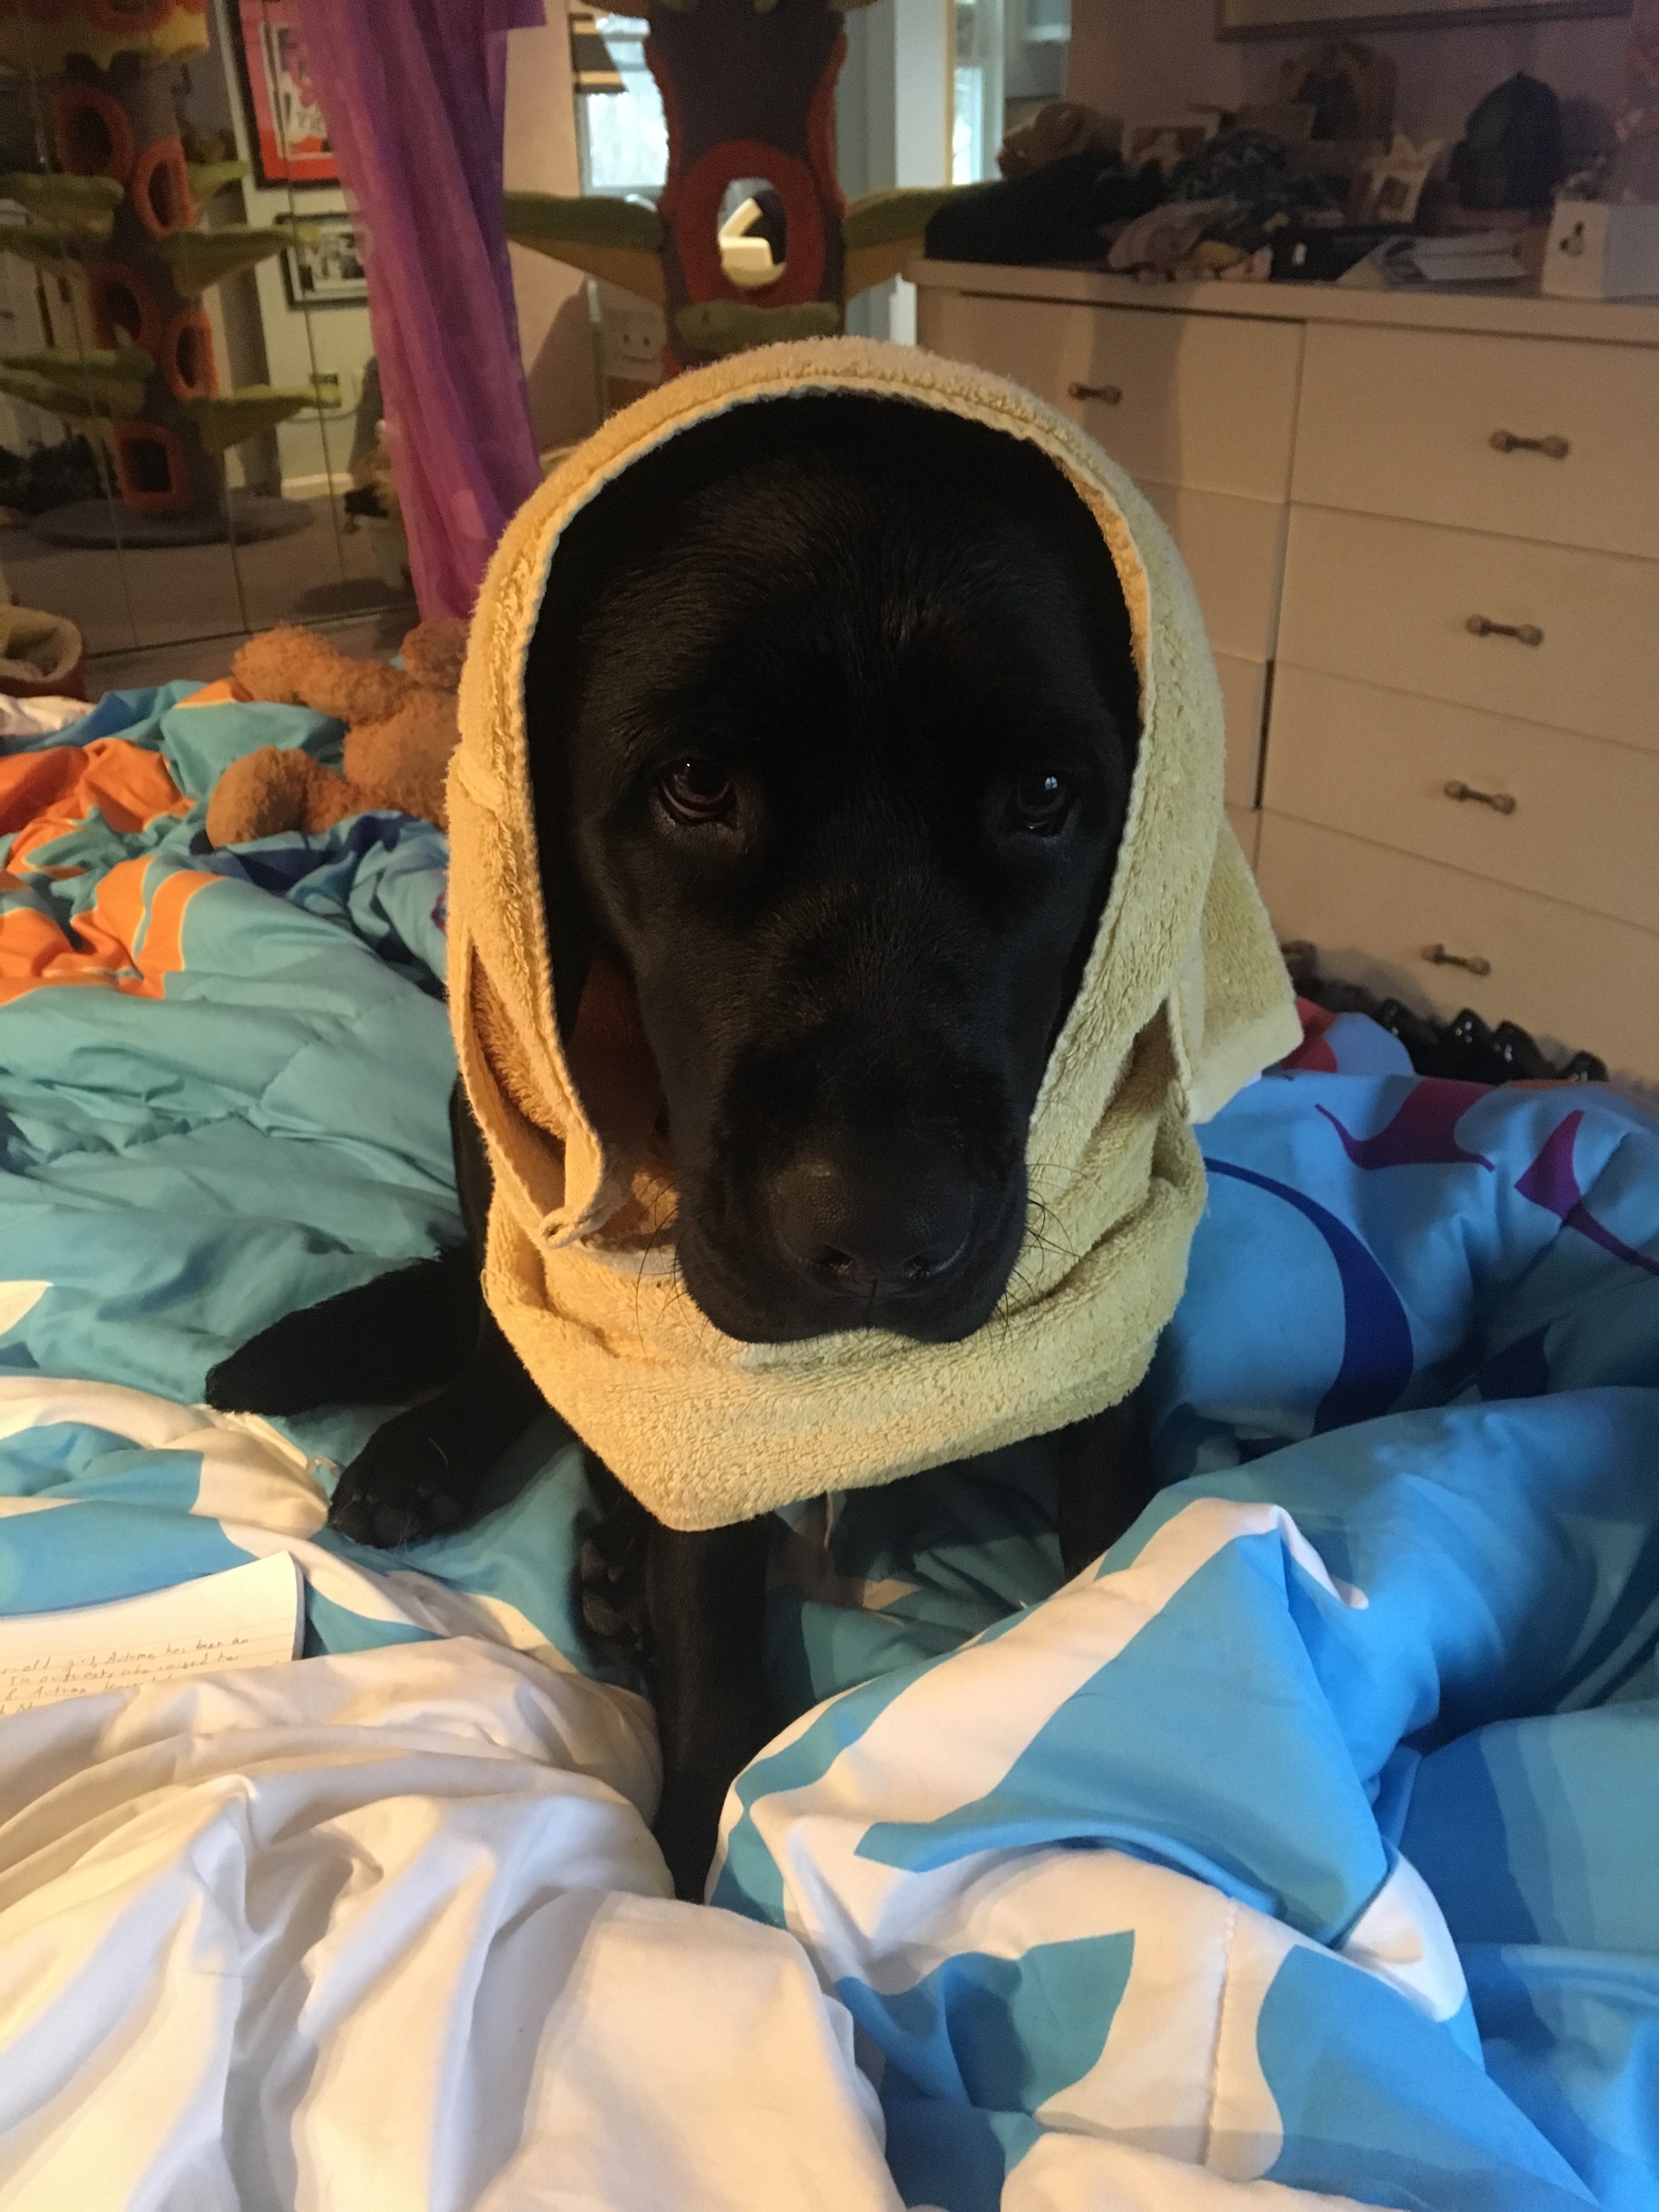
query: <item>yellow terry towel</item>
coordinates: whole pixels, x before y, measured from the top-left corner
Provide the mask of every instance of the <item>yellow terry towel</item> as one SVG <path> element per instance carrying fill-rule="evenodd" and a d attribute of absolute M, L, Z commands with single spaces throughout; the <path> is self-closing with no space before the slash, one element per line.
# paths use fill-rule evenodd
<path fill-rule="evenodd" d="M 850 339 L 769 346 L 682 376 L 625 410 L 563 460 L 508 526 L 482 588 L 460 693 L 461 742 L 451 768 L 450 998 L 461 1073 L 495 1174 L 484 1279 L 489 1306 L 549 1401 L 659 1519 L 682 1530 L 719 1526 L 830 1490 L 879 1483 L 1056 1428 L 1115 1403 L 1138 1383 L 1179 1297 L 1206 1182 L 1192 1128 L 1299 1038 L 1288 981 L 1249 871 L 1222 812 L 1221 698 L 1190 585 L 1163 526 L 1127 478 L 1075 426 L 1015 386 L 915 350 Z M 925 1346 L 874 1330 L 788 1344 L 744 1345 L 718 1332 L 691 1304 L 674 1273 L 671 1170 L 650 1145 L 657 1093 L 625 1020 L 590 1030 L 584 1000 L 580 1093 L 558 1037 L 538 871 L 524 707 L 525 664 L 550 560 L 570 518 L 632 462 L 693 424 L 733 407 L 781 404 L 804 392 L 863 393 L 951 411 L 1034 443 L 1064 470 L 1097 519 L 1127 597 L 1141 680 L 1143 725 L 1127 822 L 1109 901 L 1078 997 L 1054 1050 L 1033 1116 L 1027 1153 L 1039 1237 L 1029 1235 L 1004 1301 L 988 1325 L 961 1343 Z"/>

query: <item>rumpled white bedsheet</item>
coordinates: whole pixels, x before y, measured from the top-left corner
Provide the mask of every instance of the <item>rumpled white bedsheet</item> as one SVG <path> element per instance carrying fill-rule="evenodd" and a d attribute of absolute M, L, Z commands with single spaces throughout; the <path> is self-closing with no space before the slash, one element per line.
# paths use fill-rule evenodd
<path fill-rule="evenodd" d="M 655 1730 L 642 1701 L 503 1648 L 466 1638 L 409 1644 L 69 1701 L 0 1720 L 0 2204 L 10 2212 L 514 2212 L 545 2207 L 896 2212 L 874 2093 L 853 2064 L 851 2025 L 792 1936 L 721 1911 L 678 1904 L 642 1814 L 657 1791 Z"/>

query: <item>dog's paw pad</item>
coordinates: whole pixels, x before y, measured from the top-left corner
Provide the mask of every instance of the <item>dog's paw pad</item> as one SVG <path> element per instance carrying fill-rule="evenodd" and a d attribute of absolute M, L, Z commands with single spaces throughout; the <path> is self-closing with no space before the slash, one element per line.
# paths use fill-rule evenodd
<path fill-rule="evenodd" d="M 451 1462 L 432 1438 L 407 1435 L 391 1437 L 395 1423 L 373 1437 L 362 1455 L 342 1473 L 329 1506 L 329 1526 L 349 1540 L 378 1549 L 398 1549 L 447 1532 L 463 1522 L 466 1512 L 450 1486 Z"/>
<path fill-rule="evenodd" d="M 582 1546 L 580 1559 L 580 1608 L 584 1625 L 591 1635 L 609 1643 L 638 1635 L 641 1624 L 631 1617 L 627 1595 L 611 1571 L 599 1546 L 590 1537 Z"/>
<path fill-rule="evenodd" d="M 654 1648 L 649 1628 L 643 1543 L 620 1543 L 611 1525 L 603 1522 L 582 1542 L 578 1564 L 578 1607 L 584 1633 L 598 1654 L 613 1662 L 641 1668 L 648 1667 Z"/>
<path fill-rule="evenodd" d="M 328 1511 L 329 1527 L 349 1540 L 378 1549 L 398 1549 L 445 1533 L 461 1520 L 460 1510 L 452 1499 L 388 1498 L 356 1492 L 342 1498 L 337 1491 Z"/>
<path fill-rule="evenodd" d="M 462 1506 L 446 1488 L 430 1481 L 424 1481 L 418 1486 L 416 1498 L 418 1511 L 429 1534 L 442 1534 L 459 1525 L 465 1516 Z"/>

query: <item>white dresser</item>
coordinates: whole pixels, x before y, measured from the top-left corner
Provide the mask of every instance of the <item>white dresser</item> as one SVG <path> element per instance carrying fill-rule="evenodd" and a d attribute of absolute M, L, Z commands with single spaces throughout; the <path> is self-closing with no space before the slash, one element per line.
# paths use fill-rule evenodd
<path fill-rule="evenodd" d="M 921 343 L 1011 375 L 1075 416 L 1133 476 L 1170 525 L 1193 574 L 1220 674 L 1227 714 L 1227 802 L 1281 937 L 1314 942 L 1322 968 L 1443 1016 L 1466 1005 L 1659 1085 L 1659 305 L 1375 292 L 1328 287 L 1146 286 L 1089 272 L 917 263 Z"/>

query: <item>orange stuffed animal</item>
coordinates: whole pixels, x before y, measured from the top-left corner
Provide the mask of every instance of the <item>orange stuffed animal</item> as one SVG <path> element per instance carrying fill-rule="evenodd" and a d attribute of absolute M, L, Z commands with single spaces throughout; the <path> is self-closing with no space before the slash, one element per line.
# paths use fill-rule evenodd
<path fill-rule="evenodd" d="M 320 831 L 354 813 L 380 808 L 398 809 L 447 828 L 446 771 L 457 741 L 456 698 L 468 627 L 465 619 L 446 619 L 420 624 L 404 639 L 402 671 L 381 661 L 353 659 L 306 629 L 286 625 L 250 639 L 232 659 L 232 678 L 248 698 L 307 707 L 346 723 L 342 774 L 297 750 L 265 746 L 233 763 L 222 775 L 210 799 L 205 828 L 215 846 L 239 843 L 286 830 Z"/>

